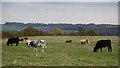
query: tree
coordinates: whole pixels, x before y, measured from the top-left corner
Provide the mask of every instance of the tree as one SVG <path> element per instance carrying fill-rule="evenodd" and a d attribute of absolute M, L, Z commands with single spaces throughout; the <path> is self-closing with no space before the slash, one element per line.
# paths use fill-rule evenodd
<path fill-rule="evenodd" d="M 93 29 L 89 29 L 86 33 L 87 36 L 95 36 L 99 35 L 97 31 Z"/>
<path fill-rule="evenodd" d="M 80 27 L 79 26 L 78 31 L 79 36 L 85 36 L 85 32 L 83 28 L 84 27 Z"/>
<path fill-rule="evenodd" d="M 29 28 L 26 28 L 18 33 L 18 36 L 22 37 L 23 36 L 47 36 L 51 35 L 51 33 L 40 30 L 35 29 L 31 27 L 27 27 Z"/>
<path fill-rule="evenodd" d="M 55 28 L 53 32 L 55 36 L 56 34 L 57 36 L 60 35 L 64 35 L 64 31 L 60 28 Z"/>
<path fill-rule="evenodd" d="M 40 31 L 31 27 L 29 27 L 23 30 L 24 31 L 19 32 L 19 36 L 39 36 L 41 32 L 41 34 L 42 34 L 42 30 L 40 33 Z"/>

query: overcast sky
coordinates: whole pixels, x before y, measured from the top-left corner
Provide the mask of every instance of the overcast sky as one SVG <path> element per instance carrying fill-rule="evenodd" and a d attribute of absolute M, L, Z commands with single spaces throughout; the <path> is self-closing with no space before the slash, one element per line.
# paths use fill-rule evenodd
<path fill-rule="evenodd" d="M 91 0 L 91 2 L 31 2 L 12 2 L 15 0 L 13 0 L 10 2 L 9 2 L 6 0 L 6 2 L 2 2 L 2 23 L 9 21 L 24 22 L 36 22 L 53 23 L 57 22 L 57 23 L 61 22 L 74 23 L 88 23 L 105 24 L 118 24 L 118 9 L 117 0 L 114 2 L 111 0 L 111 2 L 107 0 L 105 1 L 107 2 L 92 2 L 95 0 Z M 23 1 L 28 1 L 26 0 L 25 0 Z M 32 1 L 34 0 L 30 0 Z M 46 1 L 48 0 L 44 0 Z M 76 1 L 78 0 L 74 0 Z"/>
<path fill-rule="evenodd" d="M 119 2 L 119 0 L 0 0 L 3 2 Z"/>

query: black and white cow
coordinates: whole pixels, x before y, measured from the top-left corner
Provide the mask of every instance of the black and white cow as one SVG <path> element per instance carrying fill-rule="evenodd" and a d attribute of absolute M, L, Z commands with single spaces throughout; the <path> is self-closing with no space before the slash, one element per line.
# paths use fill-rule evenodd
<path fill-rule="evenodd" d="M 99 50 L 97 49 L 101 49 L 101 53 L 102 51 L 103 46 L 104 47 L 108 47 L 108 52 L 112 52 L 111 40 L 99 40 L 98 42 L 97 40 L 96 46 L 95 46 L 93 51 L 96 52 Z"/>
<path fill-rule="evenodd" d="M 30 42 L 26 43 L 29 48 L 30 46 L 34 48 L 33 52 L 37 52 L 37 47 L 42 47 L 42 52 L 44 52 L 44 48 L 47 48 L 46 43 L 46 41 L 44 40 L 33 40 Z"/>
<path fill-rule="evenodd" d="M 9 46 L 10 43 L 12 47 L 12 44 L 16 44 L 17 47 L 19 43 L 19 41 L 23 41 L 20 39 L 18 38 L 20 37 L 15 37 L 17 38 L 9 38 L 7 42 L 7 46 Z"/>

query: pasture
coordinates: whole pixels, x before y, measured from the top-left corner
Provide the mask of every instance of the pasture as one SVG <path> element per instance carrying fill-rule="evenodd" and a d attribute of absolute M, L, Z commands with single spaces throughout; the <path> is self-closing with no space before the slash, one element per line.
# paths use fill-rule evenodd
<path fill-rule="evenodd" d="M 31 47 L 27 47 L 25 43 L 21 42 L 20 42 L 19 46 L 14 46 L 16 45 L 11 46 L 7 46 L 6 43 L 7 39 L 3 39 L 2 42 L 2 66 L 118 66 L 118 37 L 116 36 L 35 36 L 33 37 L 27 37 L 31 39 L 31 40 L 36 39 L 43 39 L 47 41 L 47 48 L 46 48 L 44 53 L 40 51 L 41 48 L 38 49 L 39 52 L 38 52 L 36 57 L 34 53 L 33 54 L 33 49 Z M 112 47 L 113 51 L 114 52 L 110 53 L 107 52 L 107 48 L 103 48 L 103 52 L 99 52 L 95 53 L 93 52 L 93 48 L 95 45 L 97 41 L 102 39 L 111 39 L 112 41 Z M 82 39 L 86 39 L 90 40 L 91 43 L 89 44 L 80 44 L 80 42 L 78 42 Z M 72 43 L 65 43 L 66 40 L 68 40 L 71 39 L 72 41 Z"/>

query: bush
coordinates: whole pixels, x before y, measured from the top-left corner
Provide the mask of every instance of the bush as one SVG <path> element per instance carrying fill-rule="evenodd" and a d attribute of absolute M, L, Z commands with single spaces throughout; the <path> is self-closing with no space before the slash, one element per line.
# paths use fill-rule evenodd
<path fill-rule="evenodd" d="M 16 34 L 12 32 L 2 31 L 2 38 L 8 38 L 13 37 L 17 37 L 17 35 Z"/>
<path fill-rule="evenodd" d="M 57 36 L 62 35 L 64 35 L 64 31 L 60 28 L 55 28 L 53 32 L 53 34 Z"/>

